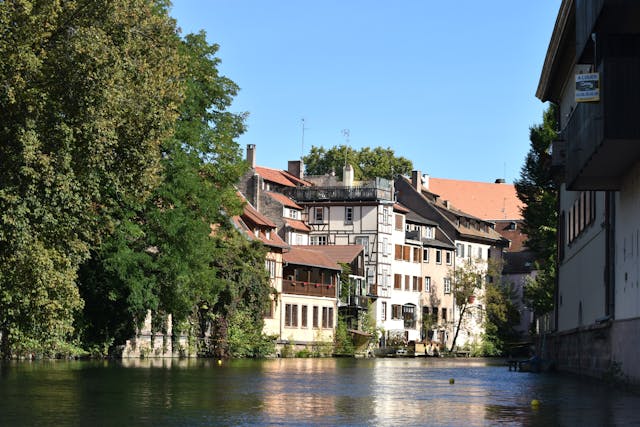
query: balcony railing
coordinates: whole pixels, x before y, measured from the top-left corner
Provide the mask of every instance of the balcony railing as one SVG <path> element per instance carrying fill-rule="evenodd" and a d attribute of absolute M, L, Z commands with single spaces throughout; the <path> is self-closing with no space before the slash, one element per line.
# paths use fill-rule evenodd
<path fill-rule="evenodd" d="M 349 187 L 298 187 L 285 190 L 286 194 L 295 200 L 299 202 L 332 201 L 366 201 L 393 200 L 392 188 L 389 181 L 381 178 L 378 178 L 366 185 Z"/>
<path fill-rule="evenodd" d="M 319 297 L 336 298 L 337 294 L 336 287 L 331 284 L 325 284 L 309 282 L 287 280 L 283 280 L 283 294 L 291 294 L 309 296 Z"/>

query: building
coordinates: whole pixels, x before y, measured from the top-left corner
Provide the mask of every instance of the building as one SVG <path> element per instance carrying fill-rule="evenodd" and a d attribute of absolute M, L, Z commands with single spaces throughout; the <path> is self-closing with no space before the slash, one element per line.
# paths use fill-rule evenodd
<path fill-rule="evenodd" d="M 523 203 L 518 197 L 515 185 L 506 183 L 503 179 L 497 179 L 492 183 L 438 178 L 425 176 L 424 183 L 428 189 L 460 210 L 494 224 L 494 228 L 508 243 L 503 255 L 504 264 L 502 273 L 504 285 L 509 286 L 512 299 L 518 310 L 520 317 L 520 323 L 515 329 L 524 338 L 528 338 L 534 319 L 533 311 L 524 303 L 524 289 L 530 279 L 536 276 L 535 265 L 535 254 L 527 248 L 526 243 L 527 236 L 522 232 L 523 219 L 522 215 Z"/>
<path fill-rule="evenodd" d="M 449 241 L 453 243 L 456 249 L 455 253 L 440 249 L 435 249 L 436 264 L 445 264 L 449 270 L 449 275 L 444 280 L 443 288 L 447 291 L 454 292 L 453 276 L 455 268 L 464 268 L 464 263 L 472 263 L 488 271 L 489 260 L 494 259 L 501 260 L 503 250 L 508 245 L 508 241 L 498 234 L 493 227 L 493 223 L 484 220 L 457 209 L 448 200 L 441 200 L 438 195 L 429 191 L 428 182 L 419 171 L 413 171 L 411 178 L 399 177 L 395 180 L 395 188 L 398 201 L 411 210 L 422 217 L 438 224 L 438 231 Z M 469 315 L 462 319 L 460 332 L 456 342 L 457 346 L 461 347 L 481 342 L 484 331 L 483 324 L 485 308 L 482 289 L 474 299 Z M 454 306 L 452 318 L 454 324 L 460 320 L 459 308 Z"/>
<path fill-rule="evenodd" d="M 543 102 L 550 101 L 558 106 L 559 138 L 553 143 L 552 162 L 559 171 L 558 269 L 555 318 L 555 333 L 547 338 L 543 349 L 545 357 L 555 360 L 560 369 L 595 376 L 612 374 L 640 383 L 640 365 L 636 356 L 640 342 L 640 128 L 637 117 L 640 88 L 636 81 L 640 71 L 640 3 L 632 0 L 596 0 L 590 1 L 562 0 L 544 63 L 536 95 Z"/>

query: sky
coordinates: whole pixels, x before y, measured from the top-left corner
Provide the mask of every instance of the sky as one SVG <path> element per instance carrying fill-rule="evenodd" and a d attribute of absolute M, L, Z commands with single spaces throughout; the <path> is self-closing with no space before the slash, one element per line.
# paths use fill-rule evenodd
<path fill-rule="evenodd" d="M 502 178 L 511 183 L 517 179 L 529 147 L 529 128 L 542 122 L 542 113 L 548 107 L 534 96 L 561 0 L 460 0 L 456 1 L 416 0 L 385 1 L 377 0 L 174 0 L 170 13 L 184 34 L 205 30 L 209 42 L 219 44 L 220 73 L 234 81 L 241 89 L 229 110 L 248 113 L 246 133 L 237 140 L 243 151 L 247 144 L 256 144 L 257 165 L 286 170 L 288 160 L 296 160 L 307 154 L 312 146 L 328 148 L 346 143 L 355 149 L 365 147 L 390 147 L 396 154 L 412 161 L 415 169 L 434 177 L 487 182 Z"/>

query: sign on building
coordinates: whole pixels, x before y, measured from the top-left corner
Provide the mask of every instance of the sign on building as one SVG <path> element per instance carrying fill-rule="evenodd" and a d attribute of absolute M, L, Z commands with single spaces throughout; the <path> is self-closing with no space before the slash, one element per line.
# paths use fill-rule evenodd
<path fill-rule="evenodd" d="M 575 102 L 597 102 L 600 100 L 599 93 L 599 73 L 588 73 L 584 74 L 575 74 Z"/>

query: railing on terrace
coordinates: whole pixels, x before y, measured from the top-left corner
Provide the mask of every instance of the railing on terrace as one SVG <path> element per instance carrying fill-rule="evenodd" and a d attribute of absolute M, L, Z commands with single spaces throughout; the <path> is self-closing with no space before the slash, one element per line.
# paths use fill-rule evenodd
<path fill-rule="evenodd" d="M 319 297 L 336 298 L 337 294 L 335 286 L 331 284 L 326 284 L 288 280 L 283 280 L 283 293 L 290 294 Z"/>
<path fill-rule="evenodd" d="M 335 187 L 298 187 L 285 190 L 286 194 L 295 200 L 299 202 L 328 201 L 366 201 L 393 200 L 392 187 L 390 181 L 378 177 L 377 179 L 367 184 L 358 186 L 346 187 L 339 186 Z"/>

